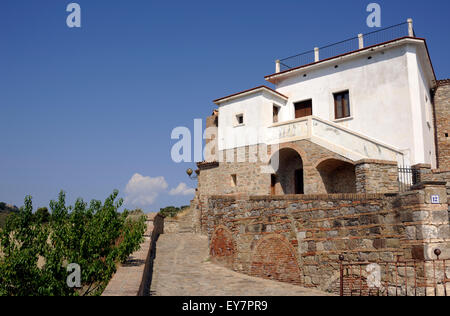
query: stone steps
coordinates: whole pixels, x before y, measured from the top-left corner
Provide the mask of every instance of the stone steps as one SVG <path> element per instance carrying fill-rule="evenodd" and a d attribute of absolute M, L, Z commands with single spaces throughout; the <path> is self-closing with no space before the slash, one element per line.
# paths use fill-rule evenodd
<path fill-rule="evenodd" d="M 192 209 L 190 209 L 187 214 L 186 214 L 180 219 L 179 220 L 179 228 L 178 232 L 181 233 L 195 233 L 195 231 L 193 219 L 194 213 Z"/>

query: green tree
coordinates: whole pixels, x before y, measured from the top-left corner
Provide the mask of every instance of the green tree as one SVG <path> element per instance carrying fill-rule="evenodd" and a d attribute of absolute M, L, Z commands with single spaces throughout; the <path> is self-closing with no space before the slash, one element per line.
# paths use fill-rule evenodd
<path fill-rule="evenodd" d="M 31 196 L 25 199 L 25 206 L 16 214 L 8 219 L 5 230 L 0 233 L 0 251 L 5 254 L 0 260 L 0 295 L 100 295 L 115 271 L 117 262 L 124 262 L 130 254 L 138 249 L 142 241 L 145 228 L 145 216 L 133 220 L 128 218 L 128 212 L 120 213 L 119 209 L 123 203 L 121 199 L 117 200 L 118 192 L 114 191 L 104 202 L 93 200 L 89 205 L 81 199 L 77 199 L 74 206 L 66 206 L 65 193 L 61 192 L 57 201 L 50 201 L 51 216 L 48 224 L 44 224 L 40 219 L 32 214 Z M 75 289 L 69 288 L 66 283 L 67 273 L 66 268 L 69 263 L 77 263 L 81 268 L 81 277 L 82 289 Z"/>
<path fill-rule="evenodd" d="M 36 220 L 37 221 L 41 223 L 48 223 L 50 220 L 50 214 L 48 210 L 48 208 L 44 207 L 40 208 L 39 208 L 34 215 Z"/>

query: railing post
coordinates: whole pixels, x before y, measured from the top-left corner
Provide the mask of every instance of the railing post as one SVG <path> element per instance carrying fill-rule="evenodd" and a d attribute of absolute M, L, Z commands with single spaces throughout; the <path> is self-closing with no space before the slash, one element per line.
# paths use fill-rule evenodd
<path fill-rule="evenodd" d="M 415 37 L 414 34 L 413 24 L 413 20 L 414 19 L 410 18 L 407 20 L 408 26 L 408 33 L 409 37 Z"/>
<path fill-rule="evenodd" d="M 319 55 L 319 49 L 320 48 L 316 47 L 314 49 L 315 58 L 315 62 L 318 62 L 320 60 Z"/>
<path fill-rule="evenodd" d="M 364 47 L 364 41 L 363 34 L 358 34 L 359 45 L 359 49 L 363 49 Z"/>
<path fill-rule="evenodd" d="M 276 64 L 276 68 L 275 72 L 278 73 L 281 71 L 280 60 L 276 60 L 275 62 Z"/>

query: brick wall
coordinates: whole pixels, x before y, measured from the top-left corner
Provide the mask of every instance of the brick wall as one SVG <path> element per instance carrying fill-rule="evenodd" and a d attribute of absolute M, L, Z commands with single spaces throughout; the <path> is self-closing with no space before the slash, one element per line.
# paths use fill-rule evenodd
<path fill-rule="evenodd" d="M 398 257 L 408 259 L 431 258 L 434 247 L 440 247 L 446 257 L 450 258 L 449 248 L 450 242 L 449 222 L 446 211 L 448 207 L 445 187 L 442 183 L 429 185 L 408 193 L 396 196 L 377 194 L 351 194 L 288 196 L 273 197 L 263 196 L 240 199 L 231 197 L 217 196 L 209 198 L 206 218 L 203 229 L 214 242 L 211 243 L 213 261 L 215 253 L 225 253 L 227 266 L 237 271 L 251 275 L 335 292 L 339 277 L 339 255 L 344 253 L 346 260 L 393 261 Z M 430 194 L 438 194 L 441 198 L 441 205 L 430 205 Z M 226 241 L 221 243 L 216 238 L 220 235 L 226 236 Z"/>
<path fill-rule="evenodd" d="M 435 92 L 434 97 L 435 120 L 436 130 L 437 153 L 438 167 L 439 169 L 450 170 L 450 136 L 449 138 L 450 130 L 450 80 L 442 80 L 438 82 L 438 86 Z"/>

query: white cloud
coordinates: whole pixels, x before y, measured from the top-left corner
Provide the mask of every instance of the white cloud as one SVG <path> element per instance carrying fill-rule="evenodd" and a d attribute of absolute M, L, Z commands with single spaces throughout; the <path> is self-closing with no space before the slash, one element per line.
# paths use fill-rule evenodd
<path fill-rule="evenodd" d="M 173 196 L 178 195 L 185 195 L 183 196 L 194 195 L 195 193 L 195 189 L 193 188 L 189 188 L 185 183 L 181 182 L 177 187 L 171 190 L 170 190 L 169 194 Z"/>
<path fill-rule="evenodd" d="M 145 177 L 137 173 L 135 173 L 126 185 L 125 192 L 126 195 L 124 203 L 139 207 L 143 207 L 148 206 L 153 204 L 160 193 L 167 189 L 168 185 L 164 177 L 157 177 L 153 178 L 149 177 Z"/>

